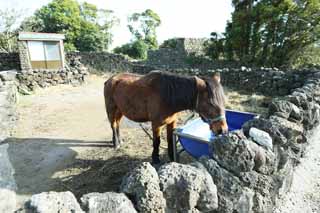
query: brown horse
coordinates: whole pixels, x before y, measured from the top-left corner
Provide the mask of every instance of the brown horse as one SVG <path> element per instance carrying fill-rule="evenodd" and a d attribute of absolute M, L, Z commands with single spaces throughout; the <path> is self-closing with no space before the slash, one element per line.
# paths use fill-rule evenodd
<path fill-rule="evenodd" d="M 144 122 L 151 121 L 153 134 L 153 145 L 152 162 L 155 164 L 160 163 L 159 153 L 160 137 L 161 131 L 163 127 L 167 126 L 168 155 L 173 161 L 173 141 L 172 134 L 177 122 L 177 113 L 184 110 L 193 110 L 197 112 L 203 120 L 209 124 L 210 128 L 215 134 L 219 134 L 227 132 L 228 128 L 225 117 L 225 98 L 222 87 L 220 83 L 220 75 L 215 75 L 209 79 L 204 79 L 197 77 L 187 77 L 170 74 L 158 71 L 153 71 L 146 75 L 139 75 L 126 73 L 118 74 L 113 76 L 105 82 L 104 87 L 105 106 L 113 133 L 113 142 L 115 149 L 120 146 L 119 124 L 123 115 L 132 120 L 138 122 Z"/>

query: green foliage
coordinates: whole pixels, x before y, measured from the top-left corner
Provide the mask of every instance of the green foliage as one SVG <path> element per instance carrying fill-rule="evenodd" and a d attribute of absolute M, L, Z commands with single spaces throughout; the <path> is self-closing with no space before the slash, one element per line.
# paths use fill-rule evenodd
<path fill-rule="evenodd" d="M 23 22 L 21 26 L 21 30 L 54 33 L 64 33 L 66 37 L 65 44 L 65 50 L 94 51 L 103 51 L 108 49 L 112 41 L 112 36 L 110 29 L 119 21 L 112 15 L 112 11 L 98 9 L 95 5 L 85 2 L 80 4 L 75 0 L 53 0 L 52 2 L 36 11 L 34 15 Z"/>
<path fill-rule="evenodd" d="M 161 25 L 160 17 L 156 13 L 149 9 L 147 10 L 141 13 L 135 13 L 128 17 L 128 23 L 129 21 L 128 27 L 134 38 L 132 42 L 123 45 L 119 47 L 116 47 L 113 51 L 119 54 L 123 54 L 135 59 L 147 59 L 147 53 L 149 49 L 154 49 L 158 48 L 158 44 L 156 36 L 156 28 Z"/>
<path fill-rule="evenodd" d="M 238 59 L 242 61 L 262 65 L 276 66 L 289 65 L 291 59 L 297 55 L 307 47 L 320 39 L 320 4 L 319 0 L 283 0 L 279 1 L 267 0 L 249 0 L 247 1 L 233 0 L 235 10 L 232 15 L 232 22 L 227 24 L 225 36 L 226 41 L 225 44 L 226 55 L 233 59 Z"/>
<path fill-rule="evenodd" d="M 320 46 L 318 45 L 311 45 L 309 46 L 308 46 L 297 55 L 292 58 L 290 64 L 295 68 L 307 67 L 312 66 L 310 67 L 319 66 L 320 68 Z"/>
<path fill-rule="evenodd" d="M 137 59 L 146 59 L 147 57 L 148 45 L 141 40 L 136 40 L 136 41 L 126 44 L 125 44 L 120 47 L 118 47 L 113 50 L 114 52 L 115 53 L 127 55 L 132 58 Z"/>
<path fill-rule="evenodd" d="M 214 60 L 220 59 L 219 58 L 224 56 L 224 47 L 225 39 L 221 37 L 219 37 L 217 33 L 213 32 L 212 31 L 210 40 L 206 41 L 204 45 L 205 47 L 205 54 L 210 58 Z"/>
<path fill-rule="evenodd" d="M 189 55 L 188 55 L 185 60 L 185 62 L 191 66 L 198 66 L 207 62 L 208 60 L 204 57 L 200 55 L 195 55 L 197 54 L 193 53 Z"/>
<path fill-rule="evenodd" d="M 128 19 L 129 24 L 128 25 L 129 30 L 137 41 L 138 40 L 144 41 L 144 43 L 148 45 L 149 49 L 154 49 L 158 48 L 158 45 L 156 33 L 156 28 L 160 26 L 161 22 L 159 15 L 153 11 L 149 9 L 147 9 L 147 10 L 141 13 L 135 13 L 131 15 Z"/>
<path fill-rule="evenodd" d="M 0 8 L 0 52 L 17 52 L 18 48 L 17 41 L 17 31 L 16 26 L 18 21 L 22 14 L 22 11 L 19 11 L 15 9 L 7 10 L 9 9 L 1 10 Z"/>
<path fill-rule="evenodd" d="M 166 48 L 175 49 L 177 46 L 177 41 L 174 37 L 173 39 L 169 39 L 164 41 L 160 46 L 160 48 Z"/>

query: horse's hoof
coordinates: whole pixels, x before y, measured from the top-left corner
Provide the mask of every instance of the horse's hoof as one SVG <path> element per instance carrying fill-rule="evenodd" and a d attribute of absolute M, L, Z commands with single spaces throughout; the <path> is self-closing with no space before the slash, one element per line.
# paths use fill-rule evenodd
<path fill-rule="evenodd" d="M 153 162 L 151 164 L 157 171 L 161 166 L 165 164 L 165 163 L 160 161 L 160 162 L 157 163 Z"/>
<path fill-rule="evenodd" d="M 156 170 L 162 165 L 165 163 L 161 161 L 159 157 L 154 157 L 156 158 L 152 158 L 151 166 L 152 165 L 155 169 L 156 167 Z"/>

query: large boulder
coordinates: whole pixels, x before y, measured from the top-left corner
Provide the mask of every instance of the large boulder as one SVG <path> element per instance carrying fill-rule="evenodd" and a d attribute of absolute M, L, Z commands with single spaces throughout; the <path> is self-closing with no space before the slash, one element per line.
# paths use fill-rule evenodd
<path fill-rule="evenodd" d="M 224 135 L 216 138 L 213 142 L 209 144 L 209 148 L 213 154 L 213 158 L 218 162 L 218 164 L 232 172 L 236 174 L 236 175 L 240 175 L 242 172 L 246 172 L 250 171 L 254 168 L 255 164 L 255 152 L 251 148 L 249 144 L 253 142 L 248 140 L 241 131 L 234 131 Z"/>
<path fill-rule="evenodd" d="M 12 190 L 4 188 L 0 188 L 0 212 L 6 213 L 7 212 L 15 212 L 17 203 L 16 196 L 16 192 Z"/>
<path fill-rule="evenodd" d="M 276 116 L 270 116 L 270 121 L 276 125 L 281 133 L 285 136 L 287 140 L 287 144 L 285 145 L 290 147 L 295 151 L 300 153 L 304 151 L 305 146 L 303 145 L 306 141 L 306 138 L 304 129 L 302 124 L 299 124 L 289 121 L 286 119 Z"/>
<path fill-rule="evenodd" d="M 274 123 L 267 119 L 261 118 L 255 118 L 245 123 L 242 127 L 244 133 L 248 138 L 249 136 L 249 132 L 252 127 L 259 129 L 268 133 L 271 137 L 273 141 L 273 145 L 276 144 L 278 144 L 283 145 L 287 143 L 287 139 L 284 135 L 279 129 L 278 125 Z"/>
<path fill-rule="evenodd" d="M 303 115 L 301 110 L 294 104 L 288 101 L 284 100 L 276 100 L 271 103 L 269 107 L 269 115 L 274 115 L 287 119 L 289 118 L 298 122 L 301 122 L 303 118 Z"/>
<path fill-rule="evenodd" d="M 201 158 L 200 161 L 208 171 L 212 177 L 216 185 L 218 193 L 218 208 L 215 212 L 224 213 L 231 213 L 235 212 L 244 213 L 248 213 L 253 212 L 253 204 L 254 191 L 244 186 L 241 180 L 230 172 L 223 168 L 219 166 L 215 160 L 206 158 Z"/>
<path fill-rule="evenodd" d="M 67 191 L 68 192 L 45 192 L 38 194 L 33 195 L 28 203 L 29 203 L 29 207 L 30 212 L 39 213 L 48 213 L 67 212 L 80 213 L 84 213 L 84 212 L 80 207 L 80 206 L 75 197 L 71 192 Z"/>
<path fill-rule="evenodd" d="M 159 182 L 160 183 L 158 175 L 154 167 L 152 167 L 150 163 L 144 162 L 138 166 L 124 178 L 122 182 L 120 187 L 120 191 L 126 194 L 130 198 L 131 198 L 137 210 L 141 212 L 165 212 L 166 203 L 163 194 L 160 190 Z"/>
<path fill-rule="evenodd" d="M 276 156 L 271 150 L 263 148 L 263 147 L 255 143 L 252 142 L 248 144 L 251 149 L 255 153 L 254 162 L 254 166 L 253 170 L 263 174 L 271 175 L 276 169 L 277 163 Z"/>
<path fill-rule="evenodd" d="M 90 193 L 85 195 L 81 197 L 81 203 L 84 210 L 88 213 L 99 213 L 103 212 L 122 213 L 135 213 L 136 211 L 131 201 L 127 198 L 125 194 L 121 193 L 109 192 L 105 192 L 107 193 Z"/>
<path fill-rule="evenodd" d="M 175 163 L 171 163 L 160 167 L 158 172 L 159 176 L 161 189 L 163 193 L 166 200 L 167 207 L 166 212 L 199 212 L 207 212 L 215 210 L 218 206 L 217 188 L 213 182 L 211 177 L 204 167 L 200 164 L 195 165 L 196 167 L 190 165 L 186 165 Z"/>
<path fill-rule="evenodd" d="M 1 71 L 0 74 L 0 79 L 3 81 L 15 81 L 16 79 L 17 71 L 15 70 L 9 70 L 7 71 Z"/>

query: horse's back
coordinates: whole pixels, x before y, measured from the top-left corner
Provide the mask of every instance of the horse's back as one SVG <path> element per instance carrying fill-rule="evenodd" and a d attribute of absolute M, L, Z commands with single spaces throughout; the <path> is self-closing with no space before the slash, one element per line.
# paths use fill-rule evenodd
<path fill-rule="evenodd" d="M 149 111 L 151 103 L 158 103 L 158 99 L 151 82 L 152 74 L 142 75 L 133 74 L 129 73 L 123 73 L 112 76 L 105 83 L 105 97 L 111 100 L 124 115 L 130 119 L 136 121 L 145 121 L 149 120 Z"/>

